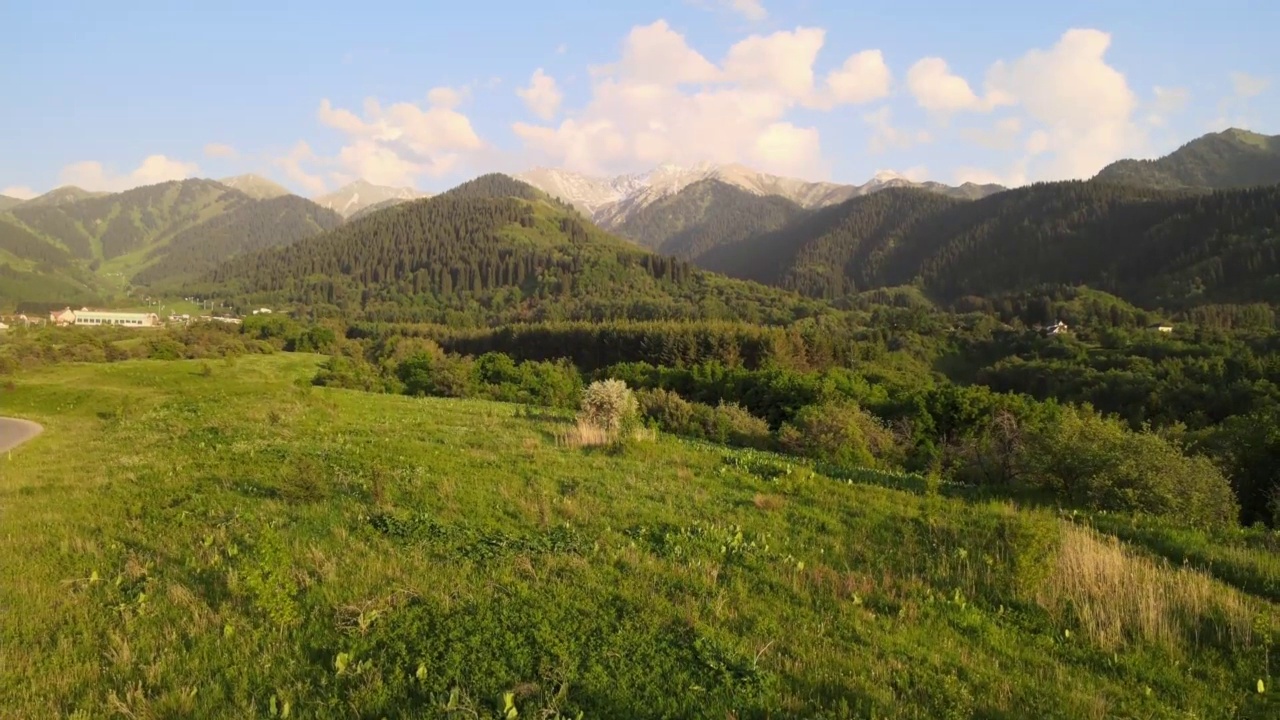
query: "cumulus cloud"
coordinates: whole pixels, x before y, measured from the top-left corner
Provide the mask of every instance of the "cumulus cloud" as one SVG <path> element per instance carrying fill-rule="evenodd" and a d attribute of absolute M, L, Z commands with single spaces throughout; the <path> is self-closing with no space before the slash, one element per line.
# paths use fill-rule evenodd
<path fill-rule="evenodd" d="M 592 174 L 633 171 L 664 162 L 743 162 L 768 172 L 820 176 L 825 168 L 817 128 L 797 126 L 787 115 L 795 108 L 819 108 L 869 101 L 888 94 L 889 74 L 879 50 L 852 55 L 819 84 L 813 67 L 826 38 L 823 29 L 804 28 L 748 37 L 731 46 L 718 64 L 688 45 L 685 37 L 661 20 L 630 30 L 615 63 L 593 67 L 591 99 L 582 107 L 570 110 L 557 126 L 516 122 L 511 127 L 526 149 L 541 161 Z"/>
<path fill-rule="evenodd" d="M 992 91 L 981 97 L 973 91 L 967 80 L 951 72 L 948 64 L 943 58 L 927 57 L 919 60 L 909 68 L 906 78 L 908 88 L 919 106 L 932 112 L 944 114 L 962 111 L 986 112 L 999 105 L 1009 104 L 1010 98 L 1002 92 Z"/>
<path fill-rule="evenodd" d="M 550 120 L 556 115 L 563 99 L 563 94 L 553 77 L 546 74 L 542 68 L 538 68 L 531 77 L 529 86 L 525 88 L 518 88 L 515 93 L 523 100 L 530 111 L 543 120 Z"/>
<path fill-rule="evenodd" d="M 1090 29 L 1073 29 L 1065 32 L 1054 46 L 1047 50 L 1034 49 L 1012 63 L 998 62 L 988 71 L 987 82 L 996 92 L 1006 94 L 1034 120 L 1040 124 L 1044 133 L 1043 152 L 1052 155 L 1038 172 L 1047 178 L 1088 178 L 1114 159 L 1144 149 L 1145 137 L 1133 118 L 1138 103 L 1123 74 L 1106 62 L 1105 55 L 1111 41 L 1109 33 Z"/>
<path fill-rule="evenodd" d="M 209 143 L 204 146 L 203 151 L 206 158 L 233 158 L 238 157 L 239 153 L 233 146 L 227 144 L 217 143 Z"/>
<path fill-rule="evenodd" d="M 889 96 L 892 77 L 889 68 L 880 50 L 866 50 L 850 56 L 841 67 L 830 72 L 826 78 L 826 87 L 830 104 L 862 104 Z"/>
<path fill-rule="evenodd" d="M 904 149 L 917 145 L 930 142 L 932 138 L 929 132 L 925 130 L 912 131 L 894 127 L 890 107 L 884 106 L 873 112 L 863 115 L 863 120 L 872 130 L 872 134 L 868 142 L 869 149 L 874 153 L 881 153 L 893 148 Z"/>
<path fill-rule="evenodd" d="M 72 164 L 63 168 L 59 175 L 59 184 L 64 185 L 74 185 L 87 190 L 118 192 L 136 187 L 192 177 L 199 171 L 198 164 L 172 159 L 164 155 L 151 155 L 144 159 L 138 167 L 128 173 L 116 173 L 97 161 L 85 161 Z"/>
<path fill-rule="evenodd" d="M 36 197 L 37 193 L 29 187 L 25 186 L 8 186 L 0 190 L 0 194 L 5 196 L 22 200 L 30 199 Z"/>
<path fill-rule="evenodd" d="M 1111 161 L 1144 153 L 1148 147 L 1147 125 L 1137 118 L 1140 103 L 1122 73 L 1107 62 L 1106 54 L 1112 40 L 1108 33 L 1094 29 L 1071 29 L 1062 34 L 1052 48 L 1031 50 L 1011 61 L 996 61 L 985 74 L 983 99 L 955 83 L 946 84 L 948 91 L 935 93 L 936 107 L 979 110 L 997 106 L 1011 106 L 1019 116 L 1017 132 L 1007 117 L 990 130 L 968 131 L 966 138 L 990 146 L 1021 148 L 1019 158 L 1005 171 L 992 171 L 964 166 L 957 171 L 957 179 L 977 182 L 995 180 L 1007 185 L 1034 180 L 1088 178 Z M 1154 106 L 1170 112 L 1186 99 L 1181 89 L 1159 89 Z M 936 64 L 921 75 L 942 77 Z M 1028 134 L 1019 144 L 1016 139 L 1024 130 Z"/>
<path fill-rule="evenodd" d="M 328 190 L 329 181 L 340 184 L 358 177 L 379 185 L 414 186 L 419 177 L 440 177 L 460 170 L 466 157 L 485 148 L 468 117 L 457 109 L 467 98 L 467 91 L 448 87 L 436 87 L 428 92 L 425 103 L 399 102 L 386 106 L 374 98 L 365 98 L 359 112 L 336 106 L 327 98 L 322 100 L 316 116 L 321 124 L 345 136 L 341 148 L 332 156 L 320 156 L 305 142 L 299 142 L 284 156 L 275 158 L 274 163 L 293 181 L 314 194 Z"/>

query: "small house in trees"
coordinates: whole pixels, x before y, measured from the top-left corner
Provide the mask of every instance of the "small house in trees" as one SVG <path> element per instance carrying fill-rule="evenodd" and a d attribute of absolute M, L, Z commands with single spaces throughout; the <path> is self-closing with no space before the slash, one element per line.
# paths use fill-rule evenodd
<path fill-rule="evenodd" d="M 1152 324 L 1148 329 L 1166 333 L 1171 333 L 1174 329 L 1172 325 L 1160 324 Z"/>
<path fill-rule="evenodd" d="M 1068 326 L 1060 320 L 1055 323 L 1043 326 L 1041 330 L 1042 334 L 1047 335 L 1057 335 L 1065 333 L 1068 331 Z"/>

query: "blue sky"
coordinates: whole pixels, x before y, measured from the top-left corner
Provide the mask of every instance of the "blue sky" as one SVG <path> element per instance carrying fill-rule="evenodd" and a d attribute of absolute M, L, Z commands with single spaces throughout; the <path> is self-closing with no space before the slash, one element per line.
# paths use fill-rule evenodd
<path fill-rule="evenodd" d="M 1010 184 L 1088 175 L 1117 156 L 1155 157 L 1198 135 L 1232 126 L 1280 134 L 1280 56 L 1273 30 L 1280 25 L 1280 3 L 1228 0 L 1208 3 L 1088 0 L 1070 3 L 908 1 L 872 4 L 847 0 L 681 0 L 601 3 L 548 0 L 536 3 L 349 2 L 8 2 L 0 8 L 6 39 L 0 58 L 8 112 L 0 113 L 0 192 L 30 195 L 67 183 L 112 190 L 184 176 L 218 177 L 254 171 L 309 196 L 357 178 L 436 191 L 478 174 L 546 165 L 599 174 L 639 171 L 660 163 L 738 162 L 763 171 L 858 184 L 882 169 L 947 182 L 986 180 Z"/>

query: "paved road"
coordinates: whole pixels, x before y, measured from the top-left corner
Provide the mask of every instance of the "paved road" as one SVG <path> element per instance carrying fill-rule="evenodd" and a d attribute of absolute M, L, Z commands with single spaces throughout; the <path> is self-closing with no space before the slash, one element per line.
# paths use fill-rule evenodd
<path fill-rule="evenodd" d="M 5 453 L 39 434 L 44 429 L 39 424 L 26 420 L 6 418 L 0 418 L 0 453 Z"/>

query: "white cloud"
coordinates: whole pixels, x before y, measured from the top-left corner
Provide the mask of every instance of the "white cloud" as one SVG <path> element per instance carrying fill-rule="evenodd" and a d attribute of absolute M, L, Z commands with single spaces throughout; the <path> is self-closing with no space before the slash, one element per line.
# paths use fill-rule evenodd
<path fill-rule="evenodd" d="M 798 28 L 794 31 L 779 31 L 767 36 L 753 35 L 742 40 L 732 46 L 723 64 L 724 79 L 745 88 L 776 92 L 790 99 L 803 100 L 809 99 L 814 91 L 813 65 L 825 39 L 825 31 L 817 28 Z"/>
<path fill-rule="evenodd" d="M 866 50 L 850 56 L 841 67 L 830 72 L 826 78 L 826 88 L 832 103 L 862 104 L 889 96 L 891 81 L 891 73 L 880 50 Z"/>
<path fill-rule="evenodd" d="M 206 158 L 233 158 L 238 157 L 239 153 L 233 146 L 227 144 L 217 143 L 209 143 L 204 146 L 203 151 Z"/>
<path fill-rule="evenodd" d="M 1231 77 L 1232 85 L 1234 93 L 1241 98 L 1247 98 L 1254 97 L 1263 93 L 1268 87 L 1270 83 L 1269 79 L 1259 76 L 1255 76 L 1242 72 L 1232 72 Z"/>
<path fill-rule="evenodd" d="M 919 60 L 910 67 L 907 74 L 907 86 L 919 106 L 932 112 L 944 114 L 962 111 L 986 112 L 999 105 L 1009 104 L 1010 98 L 1003 93 L 988 91 L 986 97 L 978 96 L 963 77 L 952 73 L 946 61 L 937 57 L 927 57 Z"/>
<path fill-rule="evenodd" d="M 564 43 L 560 43 L 555 50 L 555 55 L 565 55 L 568 51 L 568 45 Z"/>
<path fill-rule="evenodd" d="M 533 73 L 528 88 L 518 88 L 515 93 L 523 99 L 526 105 L 535 115 L 544 120 L 550 120 L 556 115 L 563 99 L 563 94 L 553 77 L 545 73 L 541 67 Z"/>
<path fill-rule="evenodd" d="M 862 119 L 873 131 L 867 145 L 872 153 L 881 153 L 893 148 L 904 149 L 920 144 L 926 144 L 932 140 L 930 133 L 924 130 L 911 131 L 893 127 L 891 110 L 889 106 L 884 106 L 875 111 L 863 115 Z"/>
<path fill-rule="evenodd" d="M 326 177 L 336 183 L 362 178 L 374 184 L 413 187 L 420 176 L 440 177 L 460 170 L 467 156 L 483 150 L 485 145 L 475 131 L 468 117 L 456 108 L 467 99 L 468 91 L 438 86 L 428 92 L 425 104 L 398 102 L 385 107 L 375 98 L 365 98 L 360 113 L 334 106 L 328 98 L 321 101 L 316 117 L 322 124 L 345 135 L 344 144 L 334 157 L 318 156 L 306 142 L 299 142 L 288 155 L 276 158 L 275 163 L 294 181 L 313 194 L 327 190 Z M 319 171 L 328 168 L 327 174 Z"/>
<path fill-rule="evenodd" d="M 118 174 L 106 168 L 98 161 L 85 161 L 72 164 L 63 168 L 59 175 L 59 184 L 64 185 L 74 185 L 87 190 L 118 192 L 136 187 L 192 177 L 199 171 L 198 164 L 168 158 L 163 155 L 151 155 L 144 159 L 138 167 L 128 173 Z"/>
<path fill-rule="evenodd" d="M 1133 119 L 1138 101 L 1122 73 L 1106 63 L 1105 54 L 1111 42 L 1110 34 L 1093 29 L 1073 29 L 1065 32 L 1054 46 L 1047 50 L 1034 49 L 1012 63 L 998 62 L 987 72 L 987 83 L 994 91 L 1011 97 L 1047 133 L 1039 143 L 1049 157 L 1037 173 L 1041 178 L 1088 178 L 1114 159 L 1142 150 L 1147 139 Z"/>
<path fill-rule="evenodd" d="M 564 120 L 554 126 L 517 122 L 511 128 L 537 161 L 589 173 L 630 172 L 661 163 L 741 162 L 768 172 L 814 177 L 825 173 L 817 128 L 799 126 L 787 116 L 795 108 L 828 109 L 837 105 L 868 101 L 888 94 L 889 74 L 879 51 L 866 51 L 850 57 L 819 86 L 813 68 L 826 36 L 822 29 L 804 28 L 747 37 L 730 47 L 718 65 L 693 48 L 663 20 L 629 31 L 617 62 L 592 68 L 591 97 L 584 106 L 566 111 Z"/>
<path fill-rule="evenodd" d="M 10 186 L 0 189 L 0 194 L 5 196 L 22 200 L 26 200 L 36 197 L 37 193 L 29 187 L 25 186 Z"/>
<path fill-rule="evenodd" d="M 1105 56 L 1112 40 L 1109 34 L 1095 29 L 1070 29 L 1049 49 L 1033 49 L 1013 61 L 998 61 L 988 69 L 984 81 L 986 100 L 975 105 L 971 97 L 956 89 L 945 96 L 956 99 L 949 106 L 1013 105 L 1021 111 L 1021 130 L 1028 132 L 1018 160 L 1007 170 L 998 172 L 969 167 L 959 168 L 956 179 L 976 181 L 995 178 L 1002 184 L 1020 184 L 1030 180 L 1051 180 L 1090 177 L 1107 164 L 1119 158 L 1140 155 L 1148 148 L 1147 124 L 1137 121 L 1139 102 L 1123 74 L 1107 63 Z M 1179 89 L 1159 89 L 1156 103 L 1162 110 L 1175 108 L 1186 99 Z M 1017 134 L 1002 133 L 999 125 L 982 139 L 998 138 L 1004 144 L 1012 147 Z M 970 131 L 969 139 L 979 142 L 979 136 Z"/>
<path fill-rule="evenodd" d="M 688 46 L 683 36 L 671 29 L 665 20 L 659 20 L 649 25 L 633 27 L 626 39 L 621 59 L 612 65 L 590 67 L 593 76 L 619 76 L 638 83 L 672 84 L 703 83 L 717 80 L 720 74 L 718 68 L 699 53 Z"/>

